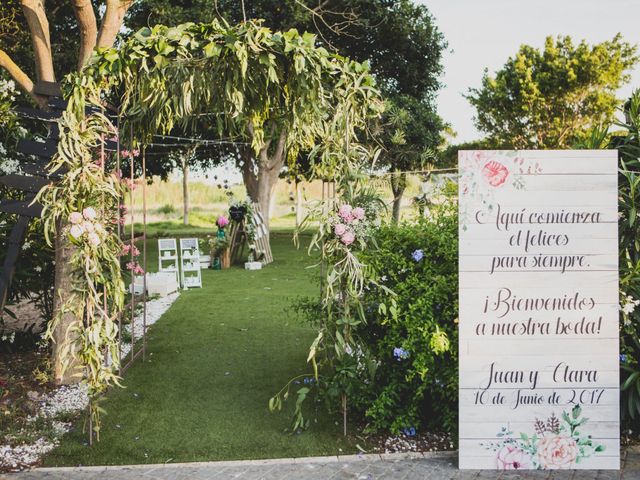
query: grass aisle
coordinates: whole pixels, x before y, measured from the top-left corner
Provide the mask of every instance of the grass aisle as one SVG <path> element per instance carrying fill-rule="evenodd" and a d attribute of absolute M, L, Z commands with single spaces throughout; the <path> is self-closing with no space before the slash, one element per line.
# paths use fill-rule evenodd
<path fill-rule="evenodd" d="M 295 297 L 319 293 L 310 271 L 303 268 L 311 262 L 304 249 L 294 250 L 289 234 L 274 234 L 273 246 L 275 263 L 260 271 L 248 272 L 236 267 L 230 270 L 202 272 L 204 288 L 183 293 L 161 320 L 150 329 L 147 362 L 139 362 L 126 373 L 124 381 L 125 389 L 112 389 L 103 405 L 108 413 L 103 418 L 101 441 L 89 448 L 80 423 L 45 460 L 47 466 L 129 464 L 328 455 L 352 450 L 342 438 L 334 418 L 326 418 L 301 435 L 291 435 L 282 432 L 289 424 L 289 412 L 270 414 L 267 407 L 268 399 L 293 376 L 305 372 L 307 349 L 314 336 L 313 330 L 285 311 Z"/>

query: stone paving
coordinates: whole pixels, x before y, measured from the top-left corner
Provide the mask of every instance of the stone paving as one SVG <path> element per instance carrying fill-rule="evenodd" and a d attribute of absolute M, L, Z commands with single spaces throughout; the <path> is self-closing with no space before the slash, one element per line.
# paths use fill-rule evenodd
<path fill-rule="evenodd" d="M 536 471 L 525 473 L 516 473 L 489 471 L 461 471 L 457 469 L 457 453 L 365 455 L 335 457 L 319 457 L 291 459 L 240 461 L 110 467 L 44 468 L 25 472 L 0 476 L 2 480 L 223 480 L 231 479 L 248 480 L 368 480 L 388 479 L 393 480 L 468 480 L 479 479 L 520 480 L 526 479 L 565 480 L 587 480 L 640 479 L 640 449 L 630 449 L 622 453 L 622 471 Z"/>

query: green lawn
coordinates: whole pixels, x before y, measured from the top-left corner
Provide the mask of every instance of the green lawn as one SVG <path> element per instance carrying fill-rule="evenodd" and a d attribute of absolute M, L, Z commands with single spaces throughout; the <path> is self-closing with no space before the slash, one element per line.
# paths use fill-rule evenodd
<path fill-rule="evenodd" d="M 297 296 L 318 295 L 318 288 L 312 277 L 314 270 L 305 269 L 311 262 L 304 248 L 295 251 L 289 233 L 273 233 L 272 247 L 276 261 L 261 271 L 249 272 L 236 267 L 229 270 L 203 272 L 204 288 L 184 292 L 162 319 L 150 329 L 148 345 L 148 361 L 136 363 L 124 376 L 124 389 L 113 388 L 102 405 L 106 410 L 100 442 L 88 448 L 81 422 L 44 461 L 47 466 L 65 465 L 130 464 L 327 455 L 354 451 L 354 444 L 342 438 L 336 418 L 326 416 L 322 408 L 317 409 L 322 418 L 307 431 L 296 436 L 283 432 L 289 424 L 290 412 L 270 413 L 267 407 L 268 398 L 290 378 L 305 371 L 307 349 L 314 336 L 313 330 L 299 321 L 287 308 Z M 156 262 L 155 256 L 150 256 L 149 263 Z"/>

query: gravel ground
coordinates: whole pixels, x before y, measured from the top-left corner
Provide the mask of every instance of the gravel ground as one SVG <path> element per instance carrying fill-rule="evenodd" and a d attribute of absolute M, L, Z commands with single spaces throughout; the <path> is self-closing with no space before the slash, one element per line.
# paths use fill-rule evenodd
<path fill-rule="evenodd" d="M 37 413 L 33 416 L 28 418 L 28 422 L 34 428 L 29 431 L 18 432 L 19 437 L 34 438 L 29 442 L 25 441 L 21 442 L 16 441 L 16 434 L 3 436 L 0 446 L 0 471 L 18 471 L 23 470 L 39 463 L 41 457 L 56 447 L 59 443 L 60 439 L 72 426 L 72 419 L 88 406 L 88 398 L 86 385 L 82 384 L 71 385 L 59 387 L 38 399 L 39 405 Z M 156 323 L 180 295 L 176 293 L 147 302 L 147 315 L 146 324 L 147 328 Z M 143 330 L 143 320 L 141 312 L 134 320 L 133 325 L 135 338 L 141 338 Z M 122 351 L 123 358 L 131 349 L 131 344 L 122 344 Z M 31 432 L 38 428 L 47 429 L 39 438 Z M 131 332 L 131 325 L 127 325 L 125 329 Z M 38 392 L 29 392 L 36 396 Z"/>

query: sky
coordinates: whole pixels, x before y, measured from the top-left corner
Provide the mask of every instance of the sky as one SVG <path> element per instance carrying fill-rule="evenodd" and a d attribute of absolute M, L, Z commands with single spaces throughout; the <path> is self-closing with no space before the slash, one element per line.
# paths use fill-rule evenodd
<path fill-rule="evenodd" d="M 539 48 L 543 47 L 546 36 L 569 35 L 577 42 L 583 38 L 589 43 L 598 43 L 612 38 L 619 31 L 628 42 L 640 44 L 640 0 L 417 0 L 429 8 L 449 44 L 448 51 L 443 55 L 444 75 L 442 79 L 445 85 L 439 94 L 438 103 L 439 114 L 457 131 L 456 143 L 478 139 L 482 136 L 473 125 L 474 110 L 462 95 L 471 87 L 479 87 L 485 67 L 491 73 L 500 68 L 510 56 L 514 55 L 521 44 L 528 44 Z M 620 98 L 628 97 L 633 88 L 640 88 L 640 66 L 635 67 L 630 84 L 623 87 L 618 94 Z"/>

